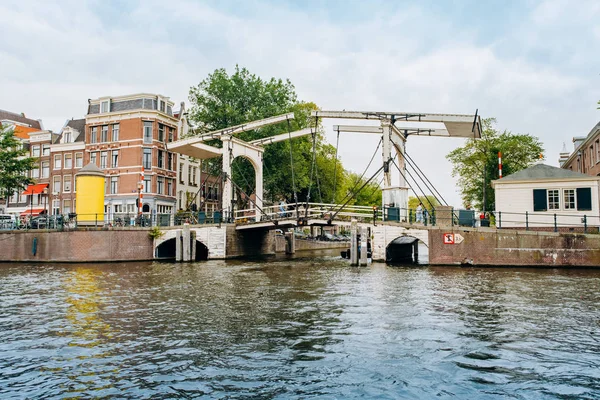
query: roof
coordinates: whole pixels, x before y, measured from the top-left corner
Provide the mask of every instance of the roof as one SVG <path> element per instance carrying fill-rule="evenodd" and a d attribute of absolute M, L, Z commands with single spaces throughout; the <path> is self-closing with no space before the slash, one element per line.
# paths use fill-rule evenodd
<path fill-rule="evenodd" d="M 56 143 L 60 142 L 62 138 L 63 132 L 65 127 L 69 127 L 79 132 L 79 135 L 75 138 L 74 142 L 85 142 L 85 130 L 86 122 L 85 117 L 81 119 L 72 119 L 67 121 L 67 122 L 61 131 L 60 135 L 56 139 Z"/>
<path fill-rule="evenodd" d="M 105 175 L 103 171 L 93 163 L 90 162 L 90 163 L 85 166 L 79 170 L 80 171 L 76 173 L 76 176 L 98 176 L 105 177 Z"/>
<path fill-rule="evenodd" d="M 495 183 L 503 183 L 520 181 L 541 180 L 554 180 L 585 179 L 595 179 L 597 178 L 588 175 L 561 168 L 555 167 L 540 163 L 527 168 L 497 180 L 492 181 Z"/>
<path fill-rule="evenodd" d="M 27 125 L 40 131 L 42 128 L 39 120 L 36 120 L 28 118 L 22 113 L 16 113 L 0 109 L 0 120 L 8 120 L 16 122 Z"/>
<path fill-rule="evenodd" d="M 573 137 L 573 143 L 581 141 L 577 147 L 570 155 L 567 160 L 564 161 L 563 166 L 569 165 L 579 154 L 580 149 L 588 145 L 588 142 L 595 138 L 596 134 L 600 131 L 600 122 L 598 122 L 585 137 Z"/>
<path fill-rule="evenodd" d="M 17 138 L 25 140 L 29 140 L 30 138 L 29 133 L 39 131 L 40 129 L 19 125 L 15 125 L 14 134 Z"/>

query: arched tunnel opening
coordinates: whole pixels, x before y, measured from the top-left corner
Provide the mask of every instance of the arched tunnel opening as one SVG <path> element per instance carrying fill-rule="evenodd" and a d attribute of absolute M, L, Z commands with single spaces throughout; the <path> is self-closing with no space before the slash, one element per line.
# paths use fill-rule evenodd
<path fill-rule="evenodd" d="M 172 238 L 165 241 L 158 246 L 156 250 L 156 257 L 160 259 L 176 259 L 176 248 L 177 250 L 176 238 Z M 208 248 L 201 242 L 197 240 L 195 242 L 195 261 L 203 261 L 208 259 Z"/>
<path fill-rule="evenodd" d="M 411 236 L 401 236 L 390 242 L 386 248 L 386 263 L 395 264 L 404 264 L 411 263 L 418 264 L 421 256 L 421 261 L 427 258 L 428 254 L 420 254 L 419 249 L 419 239 Z"/>

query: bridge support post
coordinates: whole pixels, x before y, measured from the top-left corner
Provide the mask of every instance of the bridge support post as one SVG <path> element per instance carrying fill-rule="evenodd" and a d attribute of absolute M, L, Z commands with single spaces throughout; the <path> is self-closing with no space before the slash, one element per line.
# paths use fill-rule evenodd
<path fill-rule="evenodd" d="M 190 259 L 191 261 L 195 261 L 196 259 L 196 231 L 192 230 L 190 232 L 190 250 L 191 255 Z"/>
<path fill-rule="evenodd" d="M 286 244 L 286 248 L 285 250 L 286 254 L 295 254 L 295 237 L 294 232 L 286 232 L 285 235 Z"/>
<path fill-rule="evenodd" d="M 414 263 L 418 263 L 419 253 L 418 246 L 419 242 L 417 241 L 416 240 L 413 244 L 413 261 Z"/>
<path fill-rule="evenodd" d="M 181 261 L 182 259 L 182 232 L 181 230 L 177 230 L 175 235 L 176 245 L 176 261 Z"/>
<path fill-rule="evenodd" d="M 190 247 L 190 227 L 188 223 L 185 223 L 183 227 L 182 238 L 183 236 L 182 253 L 182 261 L 187 262 L 185 261 L 190 261 L 190 254 L 191 256 Z"/>
<path fill-rule="evenodd" d="M 358 265 L 358 224 L 356 219 L 351 220 L 351 235 L 350 256 L 350 260 L 352 266 Z"/>
<path fill-rule="evenodd" d="M 368 232 L 367 228 L 363 226 L 360 231 L 361 231 L 360 244 L 360 257 L 359 266 L 366 266 L 368 263 L 368 247 L 367 243 L 368 237 Z"/>

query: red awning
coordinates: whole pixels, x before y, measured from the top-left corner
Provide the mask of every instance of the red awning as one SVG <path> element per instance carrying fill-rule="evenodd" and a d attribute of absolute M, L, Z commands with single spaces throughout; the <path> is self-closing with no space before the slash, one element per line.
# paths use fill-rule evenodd
<path fill-rule="evenodd" d="M 43 212 L 44 210 L 44 208 L 39 209 L 33 208 L 35 209 L 29 209 L 20 213 L 20 216 L 27 216 L 29 215 L 36 216 Z"/>
<path fill-rule="evenodd" d="M 41 183 L 43 184 L 39 184 L 29 185 L 27 188 L 22 194 L 23 195 L 41 194 L 45 188 L 46 188 L 50 185 L 47 183 Z"/>

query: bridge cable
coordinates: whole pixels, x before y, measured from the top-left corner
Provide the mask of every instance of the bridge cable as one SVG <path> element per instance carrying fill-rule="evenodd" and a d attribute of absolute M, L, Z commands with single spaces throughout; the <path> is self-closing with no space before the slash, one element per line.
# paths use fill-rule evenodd
<path fill-rule="evenodd" d="M 419 167 L 409 154 L 405 151 L 404 154 L 406 156 L 405 158 L 408 162 L 409 160 L 409 165 L 414 169 L 421 173 L 422 177 L 427 181 L 433 190 L 432 194 L 436 195 L 433 193 L 434 190 L 443 202 L 443 204 L 448 205 L 448 204 L 439 192 Z M 436 196 L 436 200 L 440 201 L 438 200 Z"/>
<path fill-rule="evenodd" d="M 316 135 L 318 124 L 318 116 L 316 116 L 315 119 L 315 132 L 311 135 L 313 136 L 312 157 L 312 162 L 310 179 L 308 189 L 306 200 L 306 211 L 305 216 L 307 219 L 308 215 L 308 206 L 310 199 L 310 194 L 312 186 L 313 180 L 316 161 Z"/>
<path fill-rule="evenodd" d="M 383 164 L 358 190 L 343 204 L 342 204 L 336 212 L 331 216 L 330 220 L 333 221 L 334 219 L 337 215 L 352 199 L 354 197 L 365 187 L 383 170 L 384 166 Z"/>
<path fill-rule="evenodd" d="M 292 185 L 294 198 L 294 202 L 296 205 L 296 209 L 297 207 L 298 200 L 296 187 L 295 183 L 294 162 L 293 158 L 292 141 L 291 132 L 290 121 L 291 120 L 287 119 L 287 126 L 289 138 L 290 157 L 290 161 L 292 180 Z"/>
<path fill-rule="evenodd" d="M 405 174 L 403 174 L 401 170 L 394 160 L 392 158 L 391 162 L 395 165 L 399 172 L 403 177 L 410 188 L 413 192 L 419 201 L 419 202 L 423 204 L 423 203 L 420 197 L 419 196 L 417 191 L 413 188 L 408 179 L 407 179 Z M 433 209 L 433 207 L 430 202 L 430 205 Z M 415 180 L 415 184 L 419 185 L 417 183 Z M 424 198 L 427 200 L 428 200 L 426 197 Z M 422 190 L 421 191 L 423 194 Z"/>
<path fill-rule="evenodd" d="M 261 215 L 265 215 L 268 217 L 264 212 L 262 208 L 258 206 L 256 202 L 252 200 L 250 196 L 242 190 L 242 188 L 238 185 L 228 176 L 226 176 L 226 179 L 229 179 L 234 186 L 245 196 L 249 199 L 260 212 Z M 235 223 L 235 219 L 232 214 L 232 219 Z"/>
<path fill-rule="evenodd" d="M 334 174 L 333 189 L 331 205 L 335 203 L 336 188 L 337 178 L 337 167 L 338 161 L 337 156 L 338 158 L 339 138 L 340 134 L 339 127 L 339 125 L 337 131 L 337 136 L 334 161 Z"/>
<path fill-rule="evenodd" d="M 348 197 L 352 195 L 353 192 L 360 183 L 365 174 L 376 156 L 380 146 L 381 146 L 383 140 L 383 136 L 381 138 L 376 149 L 371 158 L 367 166 L 360 176 L 356 181 L 353 186 L 342 200 L 343 203 Z M 331 212 L 336 206 L 334 205 L 326 212 Z"/>

